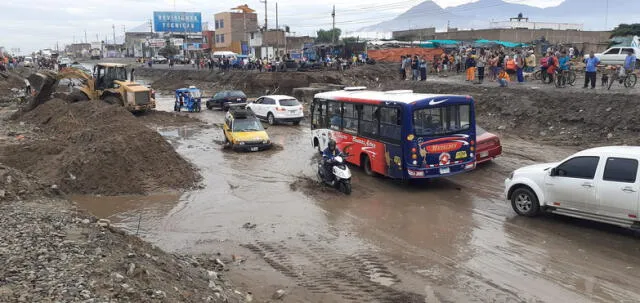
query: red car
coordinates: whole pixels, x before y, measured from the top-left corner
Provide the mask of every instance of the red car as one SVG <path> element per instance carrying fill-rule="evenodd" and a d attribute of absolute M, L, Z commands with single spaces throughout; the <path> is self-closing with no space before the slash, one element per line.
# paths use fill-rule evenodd
<path fill-rule="evenodd" d="M 492 160 L 502 154 L 502 148 L 499 137 L 492 133 L 488 132 L 480 127 L 476 125 L 476 160 L 477 164 Z"/>

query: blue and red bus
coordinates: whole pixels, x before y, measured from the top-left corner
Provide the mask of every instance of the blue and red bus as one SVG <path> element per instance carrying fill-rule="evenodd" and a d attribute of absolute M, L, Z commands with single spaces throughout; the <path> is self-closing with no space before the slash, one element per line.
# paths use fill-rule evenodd
<path fill-rule="evenodd" d="M 330 139 L 334 139 L 340 149 L 350 154 L 346 161 L 363 168 L 368 175 L 378 174 L 397 179 L 430 178 L 452 175 L 475 169 L 475 153 L 476 133 L 474 101 L 470 96 L 454 95 L 421 94 L 408 90 L 386 91 L 371 91 L 359 86 L 343 90 L 315 94 L 311 107 L 312 145 L 321 151 L 326 148 Z"/>

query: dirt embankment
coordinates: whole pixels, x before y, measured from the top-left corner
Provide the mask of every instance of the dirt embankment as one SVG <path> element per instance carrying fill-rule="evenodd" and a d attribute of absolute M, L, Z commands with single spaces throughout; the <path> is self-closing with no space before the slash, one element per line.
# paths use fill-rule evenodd
<path fill-rule="evenodd" d="M 174 148 L 164 138 L 121 107 L 108 105 L 102 102 L 82 102 L 70 104 L 60 99 L 53 99 L 18 118 L 19 121 L 36 127 L 34 133 L 0 147 L 0 162 L 41 178 L 45 183 L 57 186 L 61 191 L 69 193 L 115 195 L 120 194 L 142 194 L 155 191 L 176 190 L 191 188 L 199 181 L 200 177 L 195 168 L 175 152 Z"/>
<path fill-rule="evenodd" d="M 11 102 L 15 102 L 19 97 L 23 95 L 25 86 L 24 78 L 17 73 L 11 71 L 6 73 L 0 73 L 0 106 L 6 105 Z"/>
<path fill-rule="evenodd" d="M 158 69 L 140 68 L 135 73 L 140 77 L 150 80 L 153 87 L 159 90 L 172 90 L 193 85 L 205 90 L 207 94 L 212 94 L 219 90 L 232 89 L 239 89 L 250 95 L 261 95 L 268 91 L 280 94 L 291 94 L 293 88 L 306 87 L 313 83 L 327 83 L 349 85 L 365 85 L 371 87 L 379 87 L 383 82 L 395 79 L 395 73 L 389 73 L 389 67 L 384 64 L 379 65 L 365 65 L 339 72 L 335 70 L 328 70 L 301 72 L 264 72 L 260 73 L 256 71 L 234 71 L 223 73 L 217 71 L 179 70 Z"/>
<path fill-rule="evenodd" d="M 472 95 L 476 102 L 476 117 L 479 125 L 496 132 L 514 135 L 533 141 L 540 141 L 555 145 L 578 145 L 583 146 L 628 144 L 626 145 L 640 145 L 640 109 L 637 95 L 602 93 L 589 90 L 574 92 L 556 89 L 546 90 L 546 86 L 541 88 L 521 87 L 516 86 L 505 88 L 435 82 L 418 83 L 406 81 L 386 83 L 385 89 L 411 89 L 417 92 Z"/>

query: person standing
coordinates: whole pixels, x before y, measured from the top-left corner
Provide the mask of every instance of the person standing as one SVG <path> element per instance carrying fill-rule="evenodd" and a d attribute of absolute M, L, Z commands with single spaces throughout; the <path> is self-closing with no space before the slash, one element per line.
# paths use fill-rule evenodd
<path fill-rule="evenodd" d="M 593 51 L 591 51 L 588 58 L 586 60 L 585 58 L 586 68 L 585 83 L 583 87 L 583 88 L 587 88 L 589 84 L 590 81 L 591 84 L 591 89 L 595 89 L 596 83 L 597 66 L 600 62 L 600 60 L 596 57 L 595 56 Z"/>
<path fill-rule="evenodd" d="M 466 81 L 473 81 L 475 80 L 475 76 L 476 62 L 472 54 L 470 53 L 469 53 L 465 64 L 466 70 Z"/>
<path fill-rule="evenodd" d="M 406 79 L 404 80 L 411 80 L 410 78 L 412 74 L 411 68 L 412 62 L 411 55 L 407 54 L 405 57 L 405 69 Z"/>
<path fill-rule="evenodd" d="M 411 66 L 412 72 L 412 80 L 416 81 L 419 80 L 420 75 L 419 66 L 419 59 L 417 55 L 414 55 Z"/>
<path fill-rule="evenodd" d="M 406 68 L 406 58 L 403 54 L 401 57 L 401 62 L 400 73 L 402 81 L 407 79 Z"/>
<path fill-rule="evenodd" d="M 566 51 L 561 51 L 561 55 L 558 59 L 558 63 L 561 77 L 561 85 L 562 87 L 566 86 L 567 79 L 568 75 L 567 71 L 568 72 L 570 68 L 569 63 L 570 63 L 570 59 L 567 55 Z"/>
<path fill-rule="evenodd" d="M 422 81 L 426 81 L 427 75 L 427 70 L 428 62 L 425 60 L 427 59 L 422 58 L 420 61 L 420 67 L 419 65 L 420 71 L 420 80 Z"/>
<path fill-rule="evenodd" d="M 476 63 L 477 70 L 478 76 L 478 84 L 482 84 L 484 79 L 485 70 L 486 62 L 486 56 L 483 50 L 481 50 L 477 60 Z"/>

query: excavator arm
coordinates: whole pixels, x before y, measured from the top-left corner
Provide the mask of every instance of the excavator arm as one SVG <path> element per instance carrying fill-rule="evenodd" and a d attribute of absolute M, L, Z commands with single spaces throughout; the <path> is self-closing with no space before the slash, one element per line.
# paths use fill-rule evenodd
<path fill-rule="evenodd" d="M 30 96 L 26 105 L 23 109 L 23 111 L 30 111 L 49 100 L 51 95 L 55 90 L 60 80 L 65 79 L 77 79 L 81 81 L 86 88 L 90 91 L 94 90 L 94 85 L 93 76 L 79 69 L 71 67 L 62 69 L 60 72 L 55 72 L 46 70 L 37 72 L 31 75 L 27 78 L 31 86 L 32 96 Z"/>

